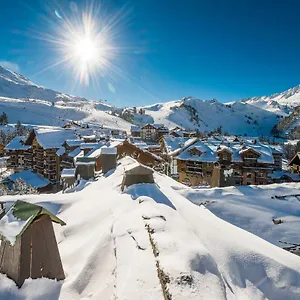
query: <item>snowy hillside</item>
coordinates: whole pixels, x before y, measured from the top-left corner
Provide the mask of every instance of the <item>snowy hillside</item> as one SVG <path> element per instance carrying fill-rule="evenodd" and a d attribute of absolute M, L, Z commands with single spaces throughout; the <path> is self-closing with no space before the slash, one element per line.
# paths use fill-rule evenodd
<path fill-rule="evenodd" d="M 244 134 L 256 136 L 259 135 L 269 135 L 272 127 L 279 122 L 279 117 L 276 113 L 267 111 L 257 107 L 240 102 L 236 102 L 229 104 L 224 104 L 215 100 L 205 101 L 189 97 L 178 101 L 174 101 L 143 107 L 145 114 L 136 114 L 133 121 L 137 124 L 144 124 L 148 122 L 153 122 L 163 124 L 170 128 L 177 126 L 189 129 L 198 130 L 205 132 L 215 131 L 218 127 L 222 127 L 222 131 L 226 133 L 244 135 Z"/>
<path fill-rule="evenodd" d="M 285 116 L 290 113 L 293 108 L 300 105 L 300 85 L 289 89 L 281 93 L 275 94 L 269 96 L 255 97 L 241 100 L 241 102 L 249 104 L 269 111 L 277 113 L 281 115 Z"/>
<path fill-rule="evenodd" d="M 19 120 L 24 124 L 61 126 L 71 120 L 92 123 L 120 129 L 129 130 L 131 124 L 116 116 L 110 114 L 114 108 L 106 104 L 87 100 L 83 98 L 68 95 L 36 85 L 21 75 L 5 69 L 0 66 L 0 112 L 6 112 L 10 123 L 15 123 Z"/>
<path fill-rule="evenodd" d="M 290 115 L 294 106 L 300 105 L 300 86 L 296 87 L 283 93 L 270 96 L 252 98 L 225 104 L 215 100 L 205 101 L 190 97 L 175 101 L 155 104 L 150 106 L 125 109 L 119 108 L 106 104 L 68 95 L 36 85 L 23 76 L 0 67 L 0 111 L 7 112 L 10 123 L 19 120 L 23 123 L 28 123 L 36 125 L 63 125 L 67 120 L 81 121 L 129 130 L 131 124 L 124 119 L 139 125 L 143 125 L 147 123 L 161 123 L 170 128 L 178 126 L 192 130 L 199 130 L 203 132 L 210 132 L 221 128 L 223 133 L 254 136 L 263 135 L 269 135 L 273 127 L 285 116 Z M 123 115 L 124 120 L 118 116 L 128 109 L 130 114 Z M 298 120 L 292 123 L 297 124 Z"/>
<path fill-rule="evenodd" d="M 78 100 L 83 101 L 86 99 L 75 97 L 65 94 L 43 87 L 37 85 L 31 82 L 30 80 L 19 74 L 8 70 L 0 66 L 0 96 L 12 98 L 28 98 L 44 100 L 52 102 L 62 100 L 69 101 L 73 101 Z"/>
<path fill-rule="evenodd" d="M 2 200 L 11 201 L 21 199 L 42 205 L 68 224 L 64 226 L 54 225 L 66 277 L 65 282 L 57 282 L 46 279 L 27 280 L 19 291 L 12 281 L 0 274 L 0 299 L 131 299 L 163 299 L 163 288 L 167 288 L 173 300 L 191 299 L 240 300 L 270 299 L 274 300 L 291 299 L 298 299 L 300 291 L 300 262 L 299 257 L 279 248 L 260 238 L 220 219 L 203 206 L 197 206 L 178 193 L 183 187 L 168 177 L 155 173 L 156 184 L 143 184 L 133 185 L 121 192 L 120 188 L 124 169 L 135 163 L 129 158 L 123 158 L 116 170 L 99 178 L 96 182 L 83 183 L 76 193 L 11 197 L 5 196 Z M 157 267 L 163 275 L 162 282 L 158 276 Z M 253 196 L 259 197 L 261 193 L 253 191 Z M 272 186 L 275 194 L 278 187 Z M 218 189 L 225 194 L 227 189 Z"/>

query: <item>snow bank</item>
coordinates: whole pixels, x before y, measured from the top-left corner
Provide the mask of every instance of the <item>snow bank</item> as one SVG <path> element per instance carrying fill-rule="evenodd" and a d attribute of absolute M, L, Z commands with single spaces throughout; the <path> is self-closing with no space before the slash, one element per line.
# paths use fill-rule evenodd
<path fill-rule="evenodd" d="M 218 218 L 207 209 L 196 205 L 187 200 L 181 193 L 185 193 L 182 186 L 171 179 L 155 172 L 156 184 L 141 184 L 128 188 L 122 194 L 121 185 L 124 171 L 134 164 L 132 159 L 124 158 L 113 173 L 94 182 L 87 182 L 74 193 L 30 196 L 26 195 L 17 197 L 46 207 L 67 223 L 65 227 L 54 226 L 66 277 L 63 283 L 44 279 L 38 280 L 27 280 L 19 291 L 12 281 L 0 274 L 0 299 L 7 299 L 147 299 L 163 299 L 163 288 L 158 277 L 158 265 L 173 299 L 212 299 L 216 300 L 235 299 L 297 299 L 300 292 L 300 261 L 298 257 L 279 248 L 254 235 L 232 225 Z M 16 198 L 4 196 L 3 200 L 11 200 Z"/>

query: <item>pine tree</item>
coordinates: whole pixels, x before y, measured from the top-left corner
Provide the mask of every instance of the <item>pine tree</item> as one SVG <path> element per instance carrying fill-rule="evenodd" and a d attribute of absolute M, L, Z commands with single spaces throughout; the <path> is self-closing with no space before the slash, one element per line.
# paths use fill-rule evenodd
<path fill-rule="evenodd" d="M 3 123 L 4 125 L 8 124 L 8 117 L 6 113 L 4 111 L 2 115 L 3 117 Z"/>

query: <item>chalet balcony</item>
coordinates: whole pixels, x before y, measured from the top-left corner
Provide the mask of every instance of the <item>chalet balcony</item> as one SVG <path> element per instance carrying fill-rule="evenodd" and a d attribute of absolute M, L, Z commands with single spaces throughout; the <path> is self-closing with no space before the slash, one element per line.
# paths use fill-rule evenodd
<path fill-rule="evenodd" d="M 56 170 L 45 170 L 44 173 L 46 175 L 52 176 L 56 176 Z"/>
<path fill-rule="evenodd" d="M 36 165 L 35 164 L 34 169 L 42 171 L 44 170 L 44 166 L 40 165 Z"/>
<path fill-rule="evenodd" d="M 200 170 L 188 170 L 187 169 L 186 174 L 195 175 L 203 176 L 203 172 Z"/>

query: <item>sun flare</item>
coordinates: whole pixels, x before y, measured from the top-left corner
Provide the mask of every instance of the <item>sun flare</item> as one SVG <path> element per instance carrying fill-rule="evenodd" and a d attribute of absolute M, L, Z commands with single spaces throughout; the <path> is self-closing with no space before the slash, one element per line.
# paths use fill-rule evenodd
<path fill-rule="evenodd" d="M 85 38 L 81 38 L 75 43 L 73 51 L 74 51 L 74 54 L 80 61 L 85 63 L 97 61 L 97 56 L 100 56 L 100 49 L 94 42 L 90 37 L 83 37 Z"/>
<path fill-rule="evenodd" d="M 98 85 L 99 81 L 104 76 L 112 77 L 118 68 L 113 63 L 117 53 L 121 47 L 115 47 L 115 39 L 118 35 L 116 24 L 117 25 L 120 18 L 108 17 L 100 13 L 100 8 L 92 6 L 88 9 L 80 11 L 78 7 L 75 10 L 73 1 L 72 12 L 68 17 L 62 10 L 60 14 L 55 9 L 55 15 L 57 18 L 54 28 L 56 29 L 48 33 L 46 32 L 39 34 L 38 38 L 45 40 L 51 44 L 55 49 L 56 54 L 53 58 L 53 63 L 48 67 L 41 71 L 42 72 L 55 67 L 60 66 L 64 69 L 70 69 L 73 78 L 69 77 L 74 87 L 78 84 L 88 86 L 92 82 Z"/>

